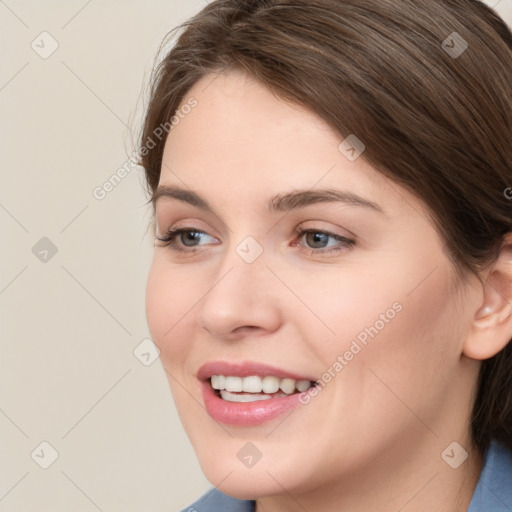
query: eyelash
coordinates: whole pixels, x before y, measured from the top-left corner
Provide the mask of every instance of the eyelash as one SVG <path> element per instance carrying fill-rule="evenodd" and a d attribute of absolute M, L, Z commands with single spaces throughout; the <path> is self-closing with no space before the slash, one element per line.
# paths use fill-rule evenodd
<path fill-rule="evenodd" d="M 340 245 L 330 248 L 317 249 L 309 248 L 309 251 L 310 256 L 323 255 L 337 253 L 346 248 L 352 248 L 355 244 L 355 240 L 339 235 L 325 231 L 314 229 L 306 229 L 298 227 L 294 232 L 294 235 L 300 239 L 306 234 L 313 233 L 326 235 L 340 242 Z M 156 239 L 161 242 L 163 247 L 167 247 L 171 250 L 178 253 L 189 253 L 189 254 L 197 252 L 198 247 L 193 247 L 188 249 L 184 249 L 173 244 L 176 237 L 183 233 L 193 232 L 203 234 L 208 234 L 203 231 L 189 227 L 182 228 L 170 228 L 165 234 L 163 238 L 157 236 Z M 303 249 L 308 250 L 308 248 L 300 245 Z"/>

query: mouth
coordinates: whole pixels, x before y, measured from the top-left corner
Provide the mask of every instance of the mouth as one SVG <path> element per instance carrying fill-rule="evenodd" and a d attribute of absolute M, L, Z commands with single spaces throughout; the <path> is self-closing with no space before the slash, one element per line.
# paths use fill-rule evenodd
<path fill-rule="evenodd" d="M 305 379 L 282 378 L 272 375 L 268 375 L 264 376 L 254 375 L 243 377 L 227 375 L 212 375 L 208 380 L 215 395 L 225 401 L 243 403 L 274 399 L 282 397 L 286 397 L 304 392 L 316 385 L 316 382 Z"/>
<path fill-rule="evenodd" d="M 279 416 L 292 409 L 309 402 L 303 399 L 312 388 L 319 387 L 319 382 L 308 376 L 303 376 L 274 367 L 257 363 L 238 363 L 212 362 L 204 365 L 198 370 L 197 377 L 200 382 L 205 409 L 212 418 L 221 423 L 243 426 L 255 426 Z"/>

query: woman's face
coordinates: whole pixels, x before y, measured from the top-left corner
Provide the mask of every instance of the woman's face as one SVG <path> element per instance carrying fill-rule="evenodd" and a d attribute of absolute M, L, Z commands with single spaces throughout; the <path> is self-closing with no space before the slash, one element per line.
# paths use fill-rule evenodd
<path fill-rule="evenodd" d="M 311 491 L 330 482 L 355 482 L 363 473 L 369 479 L 408 460 L 422 459 L 424 468 L 443 463 L 440 452 L 454 441 L 467 446 L 467 425 L 477 366 L 462 355 L 462 344 L 479 297 L 471 288 L 458 282 L 425 206 L 414 196 L 375 170 L 345 142 L 316 114 L 280 100 L 259 83 L 241 74 L 230 73 L 203 78 L 189 93 L 197 102 L 171 131 L 166 143 L 159 186 L 184 190 L 182 194 L 162 194 L 156 202 L 157 235 L 162 239 L 170 228 L 185 228 L 190 231 L 176 236 L 168 247 L 157 240 L 147 285 L 146 308 L 151 336 L 160 350 L 178 412 L 207 478 L 226 493 L 244 498 Z M 240 404 L 237 390 L 245 375 L 271 378 L 246 380 L 244 384 L 294 386 L 286 377 L 318 382 L 316 391 L 270 398 L 249 394 L 255 401 Z M 211 374 L 227 376 L 231 392 L 219 398 L 210 387 Z"/>

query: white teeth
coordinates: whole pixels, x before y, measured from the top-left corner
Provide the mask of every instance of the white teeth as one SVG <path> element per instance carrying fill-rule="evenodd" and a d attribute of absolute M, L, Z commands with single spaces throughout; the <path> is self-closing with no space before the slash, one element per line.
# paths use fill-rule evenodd
<path fill-rule="evenodd" d="M 268 395 L 258 394 L 233 394 L 225 390 L 220 390 L 220 394 L 223 400 L 234 402 L 250 402 L 262 400 L 272 399 L 272 396 Z"/>
<path fill-rule="evenodd" d="M 249 376 L 243 378 L 242 387 L 242 391 L 252 393 L 260 393 L 262 390 L 262 379 L 258 376 Z"/>
<path fill-rule="evenodd" d="M 293 379 L 286 378 L 281 380 L 280 384 L 280 388 L 283 392 L 287 394 L 291 394 L 295 391 L 295 387 L 296 381 Z"/>
<path fill-rule="evenodd" d="M 296 388 L 299 392 L 303 392 L 310 388 L 312 386 L 311 385 L 310 381 L 306 380 L 298 380 L 296 383 Z"/>
<path fill-rule="evenodd" d="M 278 391 L 280 386 L 280 379 L 276 377 L 272 376 L 265 376 L 262 381 L 262 390 L 266 393 L 274 393 Z"/>
<path fill-rule="evenodd" d="M 212 387 L 215 389 L 219 390 L 221 389 L 225 389 L 225 377 L 221 375 L 213 375 L 211 378 Z"/>
<path fill-rule="evenodd" d="M 225 388 L 227 391 L 234 392 L 241 392 L 242 390 L 243 383 L 243 379 L 239 377 L 233 376 L 226 376 L 225 379 Z"/>
<path fill-rule="evenodd" d="M 239 392 L 258 394 L 264 393 L 269 394 L 275 394 L 280 390 L 284 393 L 279 393 L 279 396 L 290 395 L 296 391 L 303 392 L 310 388 L 313 384 L 308 380 L 297 380 L 289 378 L 280 379 L 274 376 L 267 376 L 263 377 L 257 376 L 238 377 L 234 376 L 212 375 L 211 380 L 212 388 L 220 391 L 225 390 L 228 392 L 228 396 L 233 397 L 232 393 L 241 393 Z M 235 401 L 254 401 L 252 400 L 241 400 Z M 260 396 L 266 397 L 265 394 Z"/>

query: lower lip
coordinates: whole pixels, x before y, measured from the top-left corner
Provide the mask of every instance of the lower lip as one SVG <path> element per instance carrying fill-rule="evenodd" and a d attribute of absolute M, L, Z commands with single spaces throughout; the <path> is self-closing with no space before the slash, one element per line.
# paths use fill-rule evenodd
<path fill-rule="evenodd" d="M 277 417 L 301 404 L 300 397 L 307 392 L 293 394 L 286 397 L 278 397 L 270 399 L 239 403 L 227 401 L 217 396 L 210 384 L 210 381 L 202 382 L 202 392 L 206 410 L 213 419 L 224 424 L 247 426 L 257 425 Z"/>

